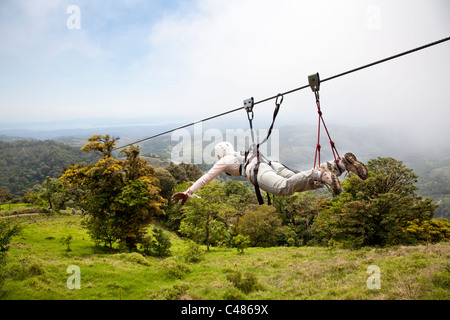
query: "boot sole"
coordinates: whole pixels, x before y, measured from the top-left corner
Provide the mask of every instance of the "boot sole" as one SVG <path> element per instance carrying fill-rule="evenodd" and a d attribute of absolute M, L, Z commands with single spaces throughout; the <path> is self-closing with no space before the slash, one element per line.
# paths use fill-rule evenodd
<path fill-rule="evenodd" d="M 341 193 L 342 192 L 342 188 L 340 182 L 338 178 L 334 172 L 334 166 L 329 163 L 327 163 L 327 167 L 328 169 L 331 173 L 331 183 L 330 187 L 334 194 L 335 193 L 337 195 Z"/>
<path fill-rule="evenodd" d="M 357 160 L 356 156 L 351 153 L 346 153 L 344 156 L 343 161 L 346 166 L 347 171 L 357 174 L 361 179 L 366 180 L 368 176 L 368 172 L 367 169 L 363 163 Z"/>

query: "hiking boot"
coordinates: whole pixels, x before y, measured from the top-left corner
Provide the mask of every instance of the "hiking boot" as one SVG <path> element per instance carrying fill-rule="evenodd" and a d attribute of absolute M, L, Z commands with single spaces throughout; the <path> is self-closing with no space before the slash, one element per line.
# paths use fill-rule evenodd
<path fill-rule="evenodd" d="M 340 182 L 338 178 L 334 172 L 334 168 L 332 164 L 327 162 L 325 163 L 320 165 L 321 176 L 320 181 L 321 183 L 326 185 L 333 193 L 337 195 L 341 193 L 342 192 L 342 188 Z"/>
<path fill-rule="evenodd" d="M 345 168 L 349 173 L 353 173 L 357 174 L 360 178 L 364 180 L 368 178 L 368 173 L 367 169 L 363 163 L 357 160 L 355 155 L 349 152 L 345 154 L 343 158 L 341 159 L 345 166 Z"/>

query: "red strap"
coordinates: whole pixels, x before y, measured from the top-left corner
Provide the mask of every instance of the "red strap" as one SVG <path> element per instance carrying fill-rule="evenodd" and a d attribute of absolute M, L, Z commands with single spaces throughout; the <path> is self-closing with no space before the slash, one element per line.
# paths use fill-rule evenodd
<path fill-rule="evenodd" d="M 316 163 L 318 167 L 320 164 L 320 152 L 321 148 L 320 141 L 320 132 L 321 124 L 323 124 L 329 139 L 334 159 L 337 165 L 338 162 L 339 154 L 335 146 L 335 144 L 332 140 L 322 115 L 322 112 L 320 108 L 320 104 L 318 92 L 317 91 L 315 92 L 316 98 L 316 103 L 318 110 L 319 117 L 318 122 L 318 136 L 315 155 L 314 164 L 314 168 L 316 168 Z"/>

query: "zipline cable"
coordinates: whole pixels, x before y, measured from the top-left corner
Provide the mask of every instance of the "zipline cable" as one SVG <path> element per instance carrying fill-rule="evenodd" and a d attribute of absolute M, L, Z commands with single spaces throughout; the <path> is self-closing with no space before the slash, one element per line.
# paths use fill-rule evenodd
<path fill-rule="evenodd" d="M 432 42 L 427 44 L 404 52 L 379 60 L 345 72 L 323 79 L 321 79 L 321 83 L 341 77 L 379 64 L 404 56 L 427 48 L 437 45 L 450 40 L 450 37 L 447 37 L 440 40 Z M 113 151 L 117 150 L 161 136 L 172 132 L 192 126 L 196 124 L 208 121 L 228 114 L 236 112 L 245 108 L 245 106 L 237 108 L 197 121 L 151 136 L 120 147 L 114 148 Z M 281 95 L 282 96 L 290 94 L 310 87 L 310 84 L 304 86 L 290 90 L 262 100 L 254 102 L 253 106 L 259 104 L 275 99 Z"/>

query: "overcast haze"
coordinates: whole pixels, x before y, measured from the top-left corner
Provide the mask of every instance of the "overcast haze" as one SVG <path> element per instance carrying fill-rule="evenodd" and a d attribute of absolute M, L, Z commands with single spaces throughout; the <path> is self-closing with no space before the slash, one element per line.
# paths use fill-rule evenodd
<path fill-rule="evenodd" d="M 253 96 L 257 101 L 307 84 L 307 75 L 317 72 L 324 78 L 450 36 L 450 4 L 449 0 L 344 1 L 230 0 L 166 1 L 0 0 L 0 122 L 24 123 L 28 122 L 110 117 L 137 119 L 147 117 L 176 115 L 187 123 L 241 106 L 243 100 Z M 320 92 L 325 119 L 334 123 L 365 126 L 380 124 L 402 127 L 425 139 L 439 137 L 448 143 L 450 48 L 450 41 L 410 55 L 324 83 Z M 279 123 L 316 122 L 314 96 L 309 89 L 286 96 L 279 117 Z M 257 106 L 256 117 L 270 116 L 274 105 L 272 101 Z M 79 8 L 79 14 L 69 8 Z M 231 116 L 247 118 L 242 114 Z"/>

